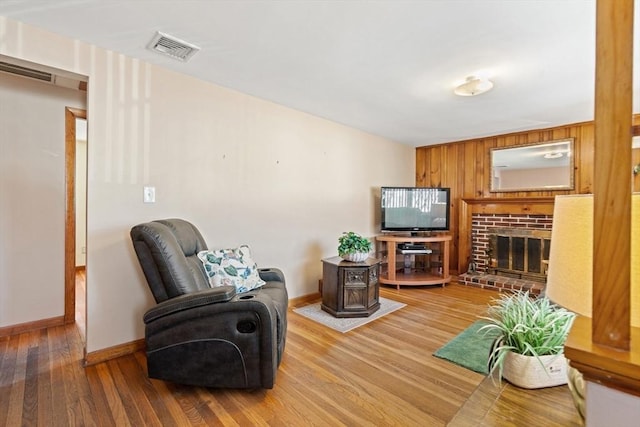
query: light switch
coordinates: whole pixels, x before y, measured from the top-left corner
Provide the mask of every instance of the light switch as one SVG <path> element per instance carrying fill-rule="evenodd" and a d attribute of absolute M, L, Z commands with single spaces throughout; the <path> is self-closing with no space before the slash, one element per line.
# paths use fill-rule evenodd
<path fill-rule="evenodd" d="M 143 190 L 143 199 L 144 203 L 155 203 L 155 187 L 147 186 L 145 186 Z"/>

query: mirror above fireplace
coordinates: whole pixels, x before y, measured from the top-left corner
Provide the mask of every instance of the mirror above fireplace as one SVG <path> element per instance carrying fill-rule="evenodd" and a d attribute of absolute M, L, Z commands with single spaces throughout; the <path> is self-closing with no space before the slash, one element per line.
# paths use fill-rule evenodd
<path fill-rule="evenodd" d="M 548 141 L 539 143 L 506 147 L 491 148 L 489 153 L 491 167 L 490 192 L 496 192 L 548 191 L 557 190 L 572 190 L 574 186 L 574 138 L 568 138 L 560 140 Z"/>

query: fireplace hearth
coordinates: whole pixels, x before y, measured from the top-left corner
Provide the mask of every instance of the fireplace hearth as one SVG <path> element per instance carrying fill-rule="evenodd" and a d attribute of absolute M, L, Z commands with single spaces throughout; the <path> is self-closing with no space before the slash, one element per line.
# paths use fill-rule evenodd
<path fill-rule="evenodd" d="M 548 263 L 552 220 L 552 216 L 544 214 L 494 214 L 474 213 L 472 217 L 470 246 L 471 250 L 470 267 L 466 273 L 459 275 L 458 279 L 460 283 L 471 286 L 504 290 L 528 290 L 533 294 L 538 294 L 544 290 Z"/>

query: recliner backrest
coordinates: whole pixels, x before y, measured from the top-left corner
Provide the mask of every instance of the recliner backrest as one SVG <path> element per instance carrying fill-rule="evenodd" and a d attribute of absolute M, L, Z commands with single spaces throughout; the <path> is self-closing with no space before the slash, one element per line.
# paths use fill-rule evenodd
<path fill-rule="evenodd" d="M 179 219 L 167 219 L 154 221 L 134 226 L 130 233 L 136 253 L 150 288 L 155 299 L 158 303 L 177 296 L 209 288 L 210 286 L 201 261 L 197 256 L 198 252 L 207 249 L 206 243 L 197 228 L 187 221 Z"/>

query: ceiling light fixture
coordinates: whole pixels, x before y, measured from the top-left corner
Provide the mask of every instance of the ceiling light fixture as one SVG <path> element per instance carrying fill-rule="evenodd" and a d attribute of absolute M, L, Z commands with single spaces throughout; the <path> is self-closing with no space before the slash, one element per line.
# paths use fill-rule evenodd
<path fill-rule="evenodd" d="M 547 153 L 542 156 L 546 159 L 554 159 L 559 158 L 563 156 L 563 153 L 561 152 L 549 152 L 551 153 Z"/>
<path fill-rule="evenodd" d="M 493 82 L 486 78 L 475 76 L 470 76 L 466 78 L 465 82 L 456 87 L 454 91 L 455 94 L 461 96 L 475 96 L 487 92 L 493 88 Z"/>

